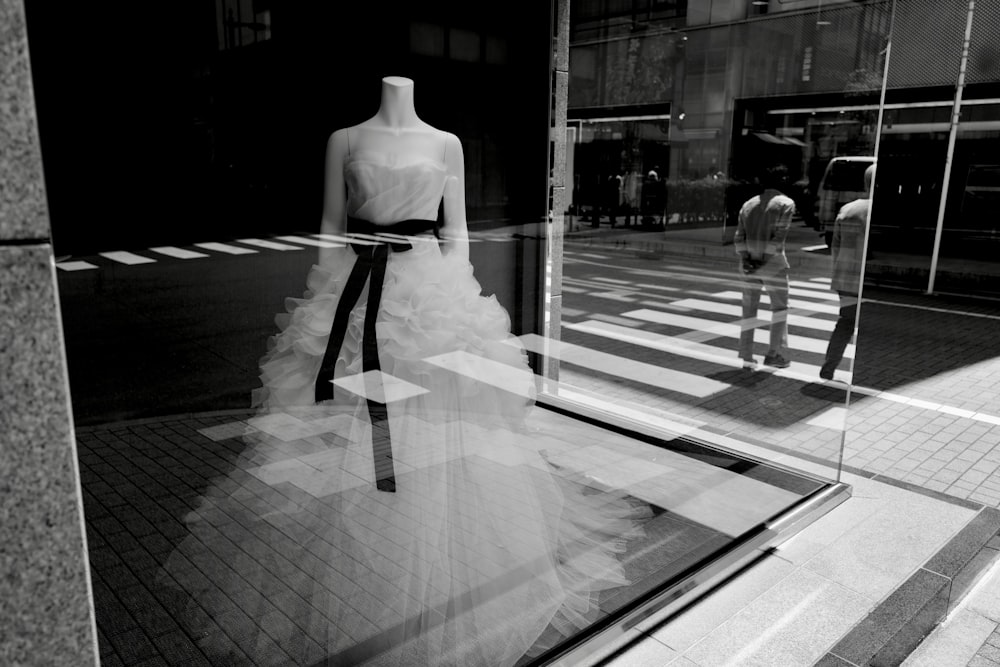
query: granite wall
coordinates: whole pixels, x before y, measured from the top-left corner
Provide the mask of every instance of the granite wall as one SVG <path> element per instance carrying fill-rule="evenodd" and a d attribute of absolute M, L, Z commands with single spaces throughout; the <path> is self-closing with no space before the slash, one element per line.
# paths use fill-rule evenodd
<path fill-rule="evenodd" d="M 23 0 L 0 0 L 0 665 L 79 665 L 98 664 L 79 480 L 70 409 L 66 364 L 59 316 L 52 248 L 30 71 Z"/>

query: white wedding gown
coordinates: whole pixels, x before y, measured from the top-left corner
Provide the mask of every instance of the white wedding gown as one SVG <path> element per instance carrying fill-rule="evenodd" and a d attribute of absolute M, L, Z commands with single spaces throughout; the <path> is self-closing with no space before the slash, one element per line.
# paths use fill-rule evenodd
<path fill-rule="evenodd" d="M 178 550 L 190 561 L 222 561 L 227 568 L 211 582 L 231 600 L 263 591 L 259 634 L 247 633 L 242 648 L 250 656 L 275 642 L 296 663 L 423 665 L 514 665 L 526 654 L 536 654 L 594 622 L 599 591 L 627 584 L 616 554 L 635 533 L 643 511 L 619 496 L 562 477 L 545 460 L 524 423 L 534 397 L 534 379 L 522 347 L 511 334 L 509 317 L 494 297 L 484 297 L 468 261 L 443 254 L 433 235 L 409 239 L 410 249 L 389 250 L 375 328 L 381 373 L 362 374 L 368 286 L 350 312 L 346 333 L 337 355 L 334 398 L 317 402 L 315 387 L 340 299 L 355 263 L 354 257 L 338 266 L 313 266 L 304 299 L 291 299 L 261 366 L 262 387 L 253 396 L 259 415 L 251 420 L 235 476 L 207 492 L 202 506 L 187 518 L 192 535 Z M 391 229 L 399 220 L 435 220 L 446 177 L 444 165 L 430 159 L 406 165 L 365 153 L 352 155 L 345 166 L 349 216 Z M 376 436 L 388 429 L 394 492 L 377 488 L 370 410 L 366 396 L 386 399 L 387 421 L 376 423 Z M 246 548 L 233 536 L 218 540 L 220 512 L 245 530 L 229 529 L 254 545 Z M 185 571 L 170 573 L 196 602 L 206 592 L 185 581 Z"/>

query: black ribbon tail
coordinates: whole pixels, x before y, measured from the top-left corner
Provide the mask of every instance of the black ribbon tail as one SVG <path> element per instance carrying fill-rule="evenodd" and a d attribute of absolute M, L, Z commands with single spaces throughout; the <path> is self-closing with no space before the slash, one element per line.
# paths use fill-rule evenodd
<path fill-rule="evenodd" d="M 333 399 L 334 391 L 332 382 L 334 378 L 336 364 L 347 330 L 350 313 L 358 301 L 372 267 L 373 248 L 367 245 L 353 248 L 358 255 L 338 303 L 327 346 L 315 384 L 315 402 Z"/>
<path fill-rule="evenodd" d="M 388 245 L 379 245 L 374 248 L 371 270 L 362 349 L 364 373 L 381 371 L 375 326 L 380 303 L 389 250 Z M 386 403 L 375 401 L 370 396 L 370 392 L 368 392 L 367 405 L 370 419 L 376 486 L 380 491 L 395 492 L 396 486 L 392 454 L 390 431 Z"/>
<path fill-rule="evenodd" d="M 389 249 L 386 244 L 374 246 L 353 245 L 357 258 L 338 302 L 327 346 L 315 383 L 315 399 L 317 403 L 334 398 L 333 381 L 338 357 L 346 335 L 350 314 L 356 305 L 367 281 L 370 285 L 365 316 L 362 349 L 363 372 L 381 371 L 375 326 L 379 310 Z M 386 405 L 370 398 L 366 399 L 370 419 L 376 486 L 380 491 L 395 492 L 396 488 L 387 410 Z M 373 392 L 366 387 L 366 393 L 370 396 Z"/>

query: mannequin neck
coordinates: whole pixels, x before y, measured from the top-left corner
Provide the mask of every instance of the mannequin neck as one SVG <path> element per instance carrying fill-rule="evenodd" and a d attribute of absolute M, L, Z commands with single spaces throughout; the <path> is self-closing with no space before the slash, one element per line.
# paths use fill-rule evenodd
<path fill-rule="evenodd" d="M 406 78 L 390 76 L 382 79 L 382 87 L 380 107 L 376 117 L 390 128 L 396 129 L 411 128 L 421 123 L 415 111 L 413 95 L 414 84 L 412 80 Z"/>

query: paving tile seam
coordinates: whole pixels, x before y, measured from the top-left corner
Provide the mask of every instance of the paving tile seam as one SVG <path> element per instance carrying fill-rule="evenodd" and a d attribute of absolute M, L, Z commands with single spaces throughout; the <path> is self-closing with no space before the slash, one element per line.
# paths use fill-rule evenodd
<path fill-rule="evenodd" d="M 79 425 L 74 426 L 74 433 L 79 434 L 92 434 L 140 426 L 170 422 L 179 422 L 226 417 L 255 414 L 254 410 L 248 408 L 186 413 L 179 413 L 168 415 L 139 418 L 99 424 Z"/>
<path fill-rule="evenodd" d="M 977 657 L 989 661 L 990 664 L 999 664 L 997 657 L 1000 652 L 1000 622 L 994 628 L 991 634 L 983 643 L 977 651 L 975 655 L 968 665 L 973 666 Z"/>

